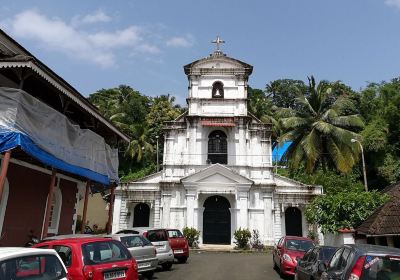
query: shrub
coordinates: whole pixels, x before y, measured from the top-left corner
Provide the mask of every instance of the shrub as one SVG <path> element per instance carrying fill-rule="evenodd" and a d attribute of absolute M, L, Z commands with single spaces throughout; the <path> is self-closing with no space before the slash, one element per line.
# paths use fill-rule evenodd
<path fill-rule="evenodd" d="M 234 236 L 235 240 L 234 242 L 237 246 L 238 249 L 248 249 L 249 247 L 249 241 L 251 237 L 251 233 L 248 229 L 244 229 L 240 228 L 234 232 Z"/>
<path fill-rule="evenodd" d="M 197 230 L 197 229 L 189 227 L 185 227 L 184 229 L 183 227 L 183 234 L 188 241 L 190 247 L 197 247 L 198 243 L 198 240 L 200 235 L 200 231 Z"/>
<path fill-rule="evenodd" d="M 263 243 L 262 243 L 260 238 L 259 231 L 257 230 L 253 230 L 251 235 L 251 239 L 250 244 L 252 249 L 256 250 L 260 250 L 260 251 L 264 249 L 264 247 Z"/>

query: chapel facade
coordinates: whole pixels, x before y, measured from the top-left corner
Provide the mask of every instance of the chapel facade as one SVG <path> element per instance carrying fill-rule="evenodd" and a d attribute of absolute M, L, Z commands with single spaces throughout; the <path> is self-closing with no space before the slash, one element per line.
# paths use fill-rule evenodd
<path fill-rule="evenodd" d="M 193 227 L 201 231 L 200 244 L 233 244 L 235 230 L 245 228 L 258 230 L 260 237 L 265 245 L 272 245 L 284 235 L 307 236 L 309 228 L 304 215 L 304 207 L 314 196 L 322 194 L 322 187 L 306 185 L 275 174 L 272 159 L 271 124 L 263 123 L 247 111 L 247 83 L 253 69 L 251 65 L 225 55 L 219 48 L 220 39 L 217 37 L 217 49 L 209 56 L 184 66 L 184 70 L 189 82 L 187 102 L 189 109 L 175 120 L 167 123 L 165 127 L 164 152 L 161 171 L 136 181 L 120 185 L 116 192 L 113 225 L 113 231 L 138 226 L 173 228 Z"/>

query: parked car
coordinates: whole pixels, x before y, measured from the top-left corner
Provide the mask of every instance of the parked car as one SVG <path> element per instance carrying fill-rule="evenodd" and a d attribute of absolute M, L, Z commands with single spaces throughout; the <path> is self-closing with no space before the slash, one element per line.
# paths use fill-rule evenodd
<path fill-rule="evenodd" d="M 131 255 L 128 250 L 121 242 L 107 238 L 90 237 L 88 238 L 76 238 L 53 240 L 42 242 L 33 247 L 54 249 L 59 255 L 67 268 L 68 272 L 72 280 L 87 280 L 85 279 L 98 280 L 122 279 L 133 280 L 138 280 L 138 273 L 137 262 Z"/>
<path fill-rule="evenodd" d="M 0 280 L 6 280 L 15 279 L 22 280 L 35 279 L 58 280 L 67 280 L 71 279 L 68 274 L 66 268 L 55 251 L 49 249 L 45 250 L 30 248 L 16 248 L 4 247 L 0 249 Z"/>
<path fill-rule="evenodd" d="M 385 280 L 400 279 L 400 249 L 390 247 L 364 244 L 354 244 L 350 245 L 345 245 L 338 249 L 332 257 L 327 265 L 324 263 L 319 264 L 319 270 L 321 274 L 321 279 L 325 280 L 330 279 L 339 280 L 343 279 L 360 280 Z"/>
<path fill-rule="evenodd" d="M 295 272 L 295 279 L 300 280 L 316 280 L 320 279 L 321 275 L 322 274 L 318 271 L 318 267 L 321 262 L 327 264 L 332 256 L 336 252 L 337 247 L 325 246 L 315 246 L 315 247 L 306 252 L 303 258 L 296 257 L 297 264 Z"/>
<path fill-rule="evenodd" d="M 296 257 L 302 258 L 307 250 L 315 246 L 314 241 L 310 239 L 304 237 L 290 236 L 283 236 L 278 242 L 273 251 L 273 262 L 274 268 L 278 270 L 281 276 L 285 276 L 289 275 L 294 276 L 295 270 L 297 264 Z"/>
<path fill-rule="evenodd" d="M 138 267 L 138 272 L 150 280 L 153 276 L 158 264 L 157 253 L 155 246 L 146 238 L 139 234 L 114 234 L 106 236 L 119 241 L 127 247 L 132 256 L 136 259 Z"/>
<path fill-rule="evenodd" d="M 187 239 L 186 239 L 179 229 L 167 229 L 169 243 L 173 251 L 174 257 L 177 259 L 179 263 L 185 263 L 189 257 L 189 247 Z"/>
<path fill-rule="evenodd" d="M 174 259 L 174 255 L 168 240 L 168 234 L 166 230 L 157 228 L 141 227 L 131 228 L 118 231 L 117 234 L 140 234 L 142 235 L 152 242 L 152 244 L 156 247 L 157 253 L 158 263 L 162 266 L 164 270 L 168 270 L 172 267 Z"/>

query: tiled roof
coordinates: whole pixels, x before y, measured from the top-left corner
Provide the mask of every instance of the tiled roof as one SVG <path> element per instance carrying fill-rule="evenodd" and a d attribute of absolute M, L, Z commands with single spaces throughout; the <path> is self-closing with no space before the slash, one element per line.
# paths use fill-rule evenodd
<path fill-rule="evenodd" d="M 383 235 L 392 235 L 396 234 L 400 235 L 400 182 L 390 185 L 382 191 L 387 194 L 391 198 L 386 203 L 377 209 L 356 229 L 359 234 L 376 236 Z"/>

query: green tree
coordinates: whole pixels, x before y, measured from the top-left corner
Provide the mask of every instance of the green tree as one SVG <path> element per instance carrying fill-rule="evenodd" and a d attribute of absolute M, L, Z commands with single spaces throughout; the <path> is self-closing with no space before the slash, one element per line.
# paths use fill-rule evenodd
<path fill-rule="evenodd" d="M 295 99 L 298 103 L 296 110 L 292 110 L 291 116 L 280 120 L 285 132 L 280 138 L 280 141 L 291 141 L 292 143 L 284 155 L 291 168 L 298 168 L 302 162 L 307 172 L 313 172 L 320 163 L 325 171 L 328 166 L 336 168 L 339 171 L 345 173 L 349 172 L 358 159 L 359 151 L 359 146 L 350 142 L 352 138 L 361 139 L 357 132 L 362 129 L 364 125 L 360 117 L 356 114 L 348 114 L 349 111 L 354 111 L 354 106 L 350 99 L 343 95 L 336 98 L 332 98 L 332 86 L 328 83 L 321 83 L 316 85 L 313 77 L 309 78 L 308 96 L 303 95 Z"/>
<path fill-rule="evenodd" d="M 339 229 L 350 229 L 355 228 L 361 224 L 373 211 L 387 200 L 387 196 L 374 191 L 369 192 L 355 191 L 346 191 L 317 197 L 306 207 L 305 214 L 308 222 L 320 226 L 323 233 L 335 233 Z"/>

